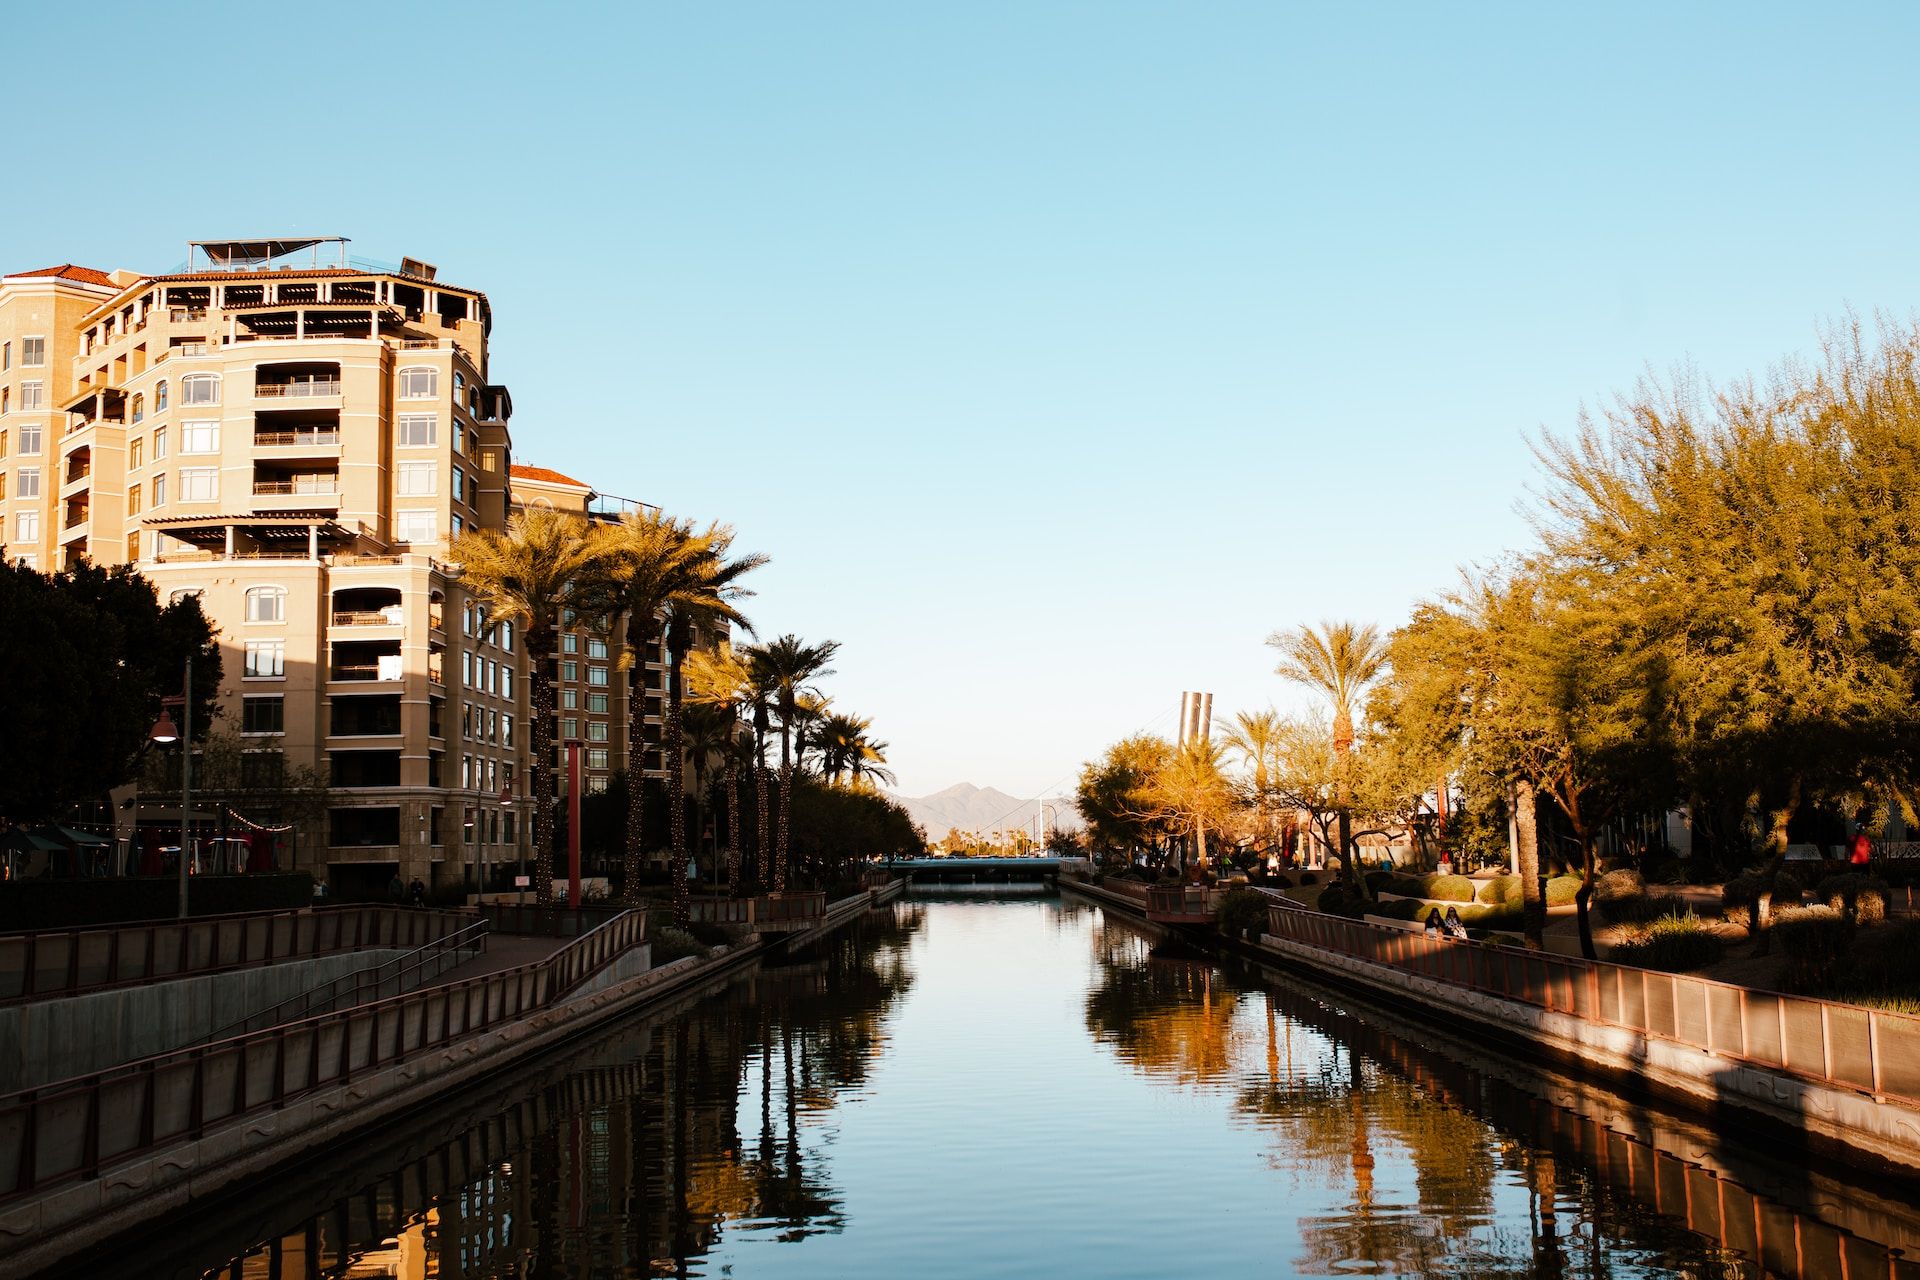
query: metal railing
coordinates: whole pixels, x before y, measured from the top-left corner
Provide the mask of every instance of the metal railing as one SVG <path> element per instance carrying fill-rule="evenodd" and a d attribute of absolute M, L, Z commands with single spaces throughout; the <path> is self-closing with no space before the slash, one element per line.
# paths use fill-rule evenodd
<path fill-rule="evenodd" d="M 213 1129 L 249 1115 L 274 1110 L 318 1089 L 335 1087 L 555 1005 L 607 964 L 646 938 L 645 913 L 625 912 L 544 959 L 511 969 L 431 987 L 204 1045 L 165 1053 L 80 1077 L 0 1097 L 0 1202 L 11 1201 L 66 1181 L 96 1178 L 107 1167 L 177 1143 L 197 1140 Z"/>
<path fill-rule="evenodd" d="M 340 395 L 342 382 L 337 378 L 315 378 L 294 379 L 284 382 L 255 384 L 255 398 L 306 398 Z"/>
<path fill-rule="evenodd" d="M 472 916 L 371 905 L 237 914 L 66 930 L 50 930 L 0 935 L 0 1003 L 71 994 L 372 947 L 419 947 L 471 923 Z"/>
<path fill-rule="evenodd" d="M 719 925 L 750 925 L 754 919 L 754 898 L 696 897 L 689 900 L 690 919 L 700 923 Z"/>
<path fill-rule="evenodd" d="M 1594 1022 L 1613 1025 L 1774 1071 L 1920 1105 L 1920 1018 L 1844 1003 L 1748 988 L 1712 980 L 1487 943 L 1447 941 L 1277 903 L 1268 907 L 1270 935 Z"/>
<path fill-rule="evenodd" d="M 291 495 L 333 495 L 338 493 L 338 478 L 328 477 L 278 481 L 254 481 L 253 493 L 260 496 Z"/>
<path fill-rule="evenodd" d="M 815 920 L 824 916 L 826 908 L 826 893 L 823 889 L 764 896 L 755 900 L 755 921 L 767 923 L 791 923 Z"/>
<path fill-rule="evenodd" d="M 621 916 L 629 909 L 615 905 L 584 905 L 577 910 L 566 907 L 523 906 L 515 904 L 483 904 L 477 910 L 495 933 L 547 937 L 576 937 L 587 933 Z"/>
<path fill-rule="evenodd" d="M 252 441 L 256 447 L 283 446 L 337 446 L 340 442 L 340 432 L 336 429 L 327 428 L 306 431 L 292 430 L 270 431 L 256 431 Z"/>
<path fill-rule="evenodd" d="M 226 1040 L 242 1034 L 308 1018 L 323 1013 L 409 992 L 482 951 L 489 925 L 483 920 L 477 920 L 456 931 L 382 963 L 348 973 L 322 986 L 305 990 L 269 1008 L 236 1021 L 201 1039 L 202 1043 Z"/>
<path fill-rule="evenodd" d="M 1204 886 L 1191 885 L 1166 887 L 1158 886 L 1146 887 L 1145 902 L 1149 913 L 1199 916 L 1209 914 L 1211 910 L 1210 891 Z"/>
<path fill-rule="evenodd" d="M 404 624 L 404 614 L 398 605 L 378 610 L 336 610 L 331 613 L 331 623 L 335 626 L 379 626 Z"/>

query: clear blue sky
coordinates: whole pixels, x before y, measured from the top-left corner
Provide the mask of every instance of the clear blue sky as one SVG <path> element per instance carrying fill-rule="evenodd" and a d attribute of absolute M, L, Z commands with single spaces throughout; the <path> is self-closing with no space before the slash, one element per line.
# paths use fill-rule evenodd
<path fill-rule="evenodd" d="M 1290 699 L 1260 642 L 1272 628 L 1338 615 L 1393 624 L 1462 564 L 1523 543 L 1529 435 L 1680 359 L 1724 377 L 1803 351 L 1841 310 L 1914 309 L 1918 8 L 1910 5 L 1359 5 L 1060 3 L 823 3 L 325 7 L 284 22 L 250 6 L 17 6 L 7 15 L 10 84 L 0 266 L 170 267 L 189 238 L 284 232 L 344 234 L 369 258 L 425 257 L 496 303 L 495 373 L 514 388 L 518 456 L 699 518 L 724 517 L 773 559 L 752 612 L 764 629 L 843 641 L 835 700 L 873 718 L 912 794 L 966 779 L 1029 795 L 1062 780 L 1112 738 L 1171 714 L 1182 687 L 1215 690 L 1217 711 Z"/>

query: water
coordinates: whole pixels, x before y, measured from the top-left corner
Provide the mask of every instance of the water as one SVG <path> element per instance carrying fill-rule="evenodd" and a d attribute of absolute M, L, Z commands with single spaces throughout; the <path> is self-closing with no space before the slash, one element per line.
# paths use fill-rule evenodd
<path fill-rule="evenodd" d="M 1907 1193 L 1837 1182 L 1797 1161 L 1738 1148 L 1700 1125 L 1497 1055 L 1292 977 L 1237 969 L 1155 945 L 1144 931 L 1072 900 L 909 899 L 789 964 L 759 968 L 597 1038 L 170 1225 L 164 1233 L 85 1264 L 89 1276 L 667 1276 L 890 1277 L 1305 1275 L 1915 1275 L 1887 1246 L 1920 1247 L 1920 1216 Z"/>

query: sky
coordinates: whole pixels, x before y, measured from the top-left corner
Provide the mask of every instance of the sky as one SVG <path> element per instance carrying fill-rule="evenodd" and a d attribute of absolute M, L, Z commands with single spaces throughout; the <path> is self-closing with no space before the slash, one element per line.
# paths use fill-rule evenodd
<path fill-rule="evenodd" d="M 159 272 L 182 261 L 187 240 L 270 234 L 347 235 L 364 258 L 421 257 L 494 302 L 493 374 L 513 389 L 515 456 L 691 517 L 735 524 L 740 547 L 770 554 L 748 612 L 763 634 L 840 640 L 834 704 L 871 717 L 908 795 L 969 781 L 1025 796 L 1068 791 L 1081 763 L 1130 731 L 1171 729 L 1182 689 L 1212 690 L 1217 712 L 1305 703 L 1273 675 L 1270 631 L 1336 617 L 1394 626 L 1469 565 L 1527 545 L 1532 439 L 1682 363 L 1724 380 L 1806 352 L 1840 316 L 1915 311 L 1919 6 L 1152 3 L 812 3 L 256 7 L 19 6 L 6 17 L 10 89 L 0 270 L 67 262 Z"/>

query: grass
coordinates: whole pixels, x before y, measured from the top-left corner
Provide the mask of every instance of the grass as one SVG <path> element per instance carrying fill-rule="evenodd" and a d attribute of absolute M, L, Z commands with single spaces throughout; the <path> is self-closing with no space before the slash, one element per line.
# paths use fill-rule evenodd
<path fill-rule="evenodd" d="M 1631 929 L 1627 940 L 1614 947 L 1609 958 L 1616 963 L 1669 972 L 1691 971 L 1716 963 L 1725 952 L 1723 940 L 1694 914 L 1688 911 L 1663 916 Z"/>

